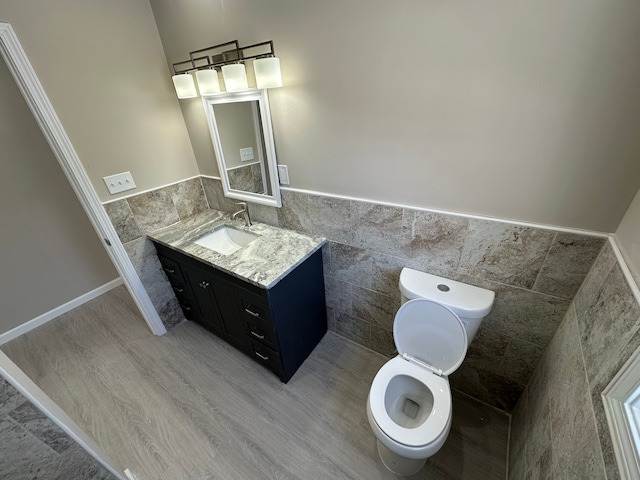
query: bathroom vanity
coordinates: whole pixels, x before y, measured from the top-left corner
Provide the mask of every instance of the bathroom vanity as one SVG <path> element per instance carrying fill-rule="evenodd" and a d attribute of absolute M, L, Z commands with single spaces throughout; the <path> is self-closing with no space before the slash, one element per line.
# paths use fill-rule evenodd
<path fill-rule="evenodd" d="M 229 221 L 228 214 L 212 210 L 149 235 L 154 244 L 161 264 L 187 319 L 195 321 L 245 353 L 278 375 L 284 383 L 288 381 L 315 347 L 327 330 L 321 247 L 325 240 L 262 224 L 247 227 L 236 221 Z M 242 232 L 253 237 L 248 244 L 231 253 L 223 254 L 196 242 L 212 232 L 228 229 Z"/>

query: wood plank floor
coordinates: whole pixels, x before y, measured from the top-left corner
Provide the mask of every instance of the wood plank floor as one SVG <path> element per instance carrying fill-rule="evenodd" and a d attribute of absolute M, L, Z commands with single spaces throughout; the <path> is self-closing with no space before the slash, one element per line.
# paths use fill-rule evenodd
<path fill-rule="evenodd" d="M 374 437 L 367 422 L 365 405 L 371 380 L 387 359 L 329 332 L 287 386 L 255 362 L 192 322 L 185 322 L 161 338 L 151 335 L 125 289 L 120 287 L 1 347 L 3 351 L 81 426 L 123 468 L 131 468 L 141 480 L 268 479 L 356 479 L 377 480 L 398 478 L 386 470 L 378 459 Z M 509 417 L 467 397 L 454 394 L 453 426 L 446 444 L 414 479 L 505 479 Z"/>

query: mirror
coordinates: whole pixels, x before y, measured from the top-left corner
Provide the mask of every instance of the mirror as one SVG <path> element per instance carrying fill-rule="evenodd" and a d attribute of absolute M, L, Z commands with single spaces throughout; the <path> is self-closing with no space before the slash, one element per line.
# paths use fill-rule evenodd
<path fill-rule="evenodd" d="M 231 198 L 277 207 L 281 207 L 281 196 L 276 172 L 277 166 L 267 93 L 265 89 L 208 96 L 203 96 L 203 102 L 225 195 Z"/>

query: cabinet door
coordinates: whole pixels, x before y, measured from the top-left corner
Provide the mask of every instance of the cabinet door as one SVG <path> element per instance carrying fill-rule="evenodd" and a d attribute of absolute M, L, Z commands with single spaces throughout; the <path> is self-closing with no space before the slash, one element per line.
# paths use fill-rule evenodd
<path fill-rule="evenodd" d="M 243 346 L 247 344 L 244 324 L 241 319 L 237 307 L 235 290 L 232 285 L 228 285 L 216 277 L 198 269 L 186 267 L 184 269 L 197 300 L 204 321 L 209 325 L 220 335 L 228 341 L 238 346 Z"/>
<path fill-rule="evenodd" d="M 183 265 L 182 269 L 192 290 L 199 308 L 199 319 L 195 319 L 219 335 L 224 336 L 224 330 L 214 291 L 214 281 L 205 274 L 196 269 L 191 268 Z"/>

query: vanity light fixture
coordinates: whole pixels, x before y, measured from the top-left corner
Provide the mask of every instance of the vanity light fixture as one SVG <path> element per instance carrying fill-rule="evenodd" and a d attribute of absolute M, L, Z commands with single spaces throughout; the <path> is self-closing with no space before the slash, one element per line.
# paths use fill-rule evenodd
<path fill-rule="evenodd" d="M 192 98 L 197 96 L 195 85 L 191 72 L 195 72 L 199 90 L 201 95 L 208 95 L 220 92 L 220 84 L 216 67 L 221 67 L 226 92 L 245 90 L 249 89 L 246 71 L 246 65 L 248 61 L 252 61 L 256 82 L 257 89 L 282 87 L 282 78 L 279 59 L 275 55 L 273 43 L 271 40 L 241 47 L 237 39 L 221 44 L 189 52 L 189 60 L 184 61 L 173 64 L 174 75 L 172 76 L 178 98 Z"/>

